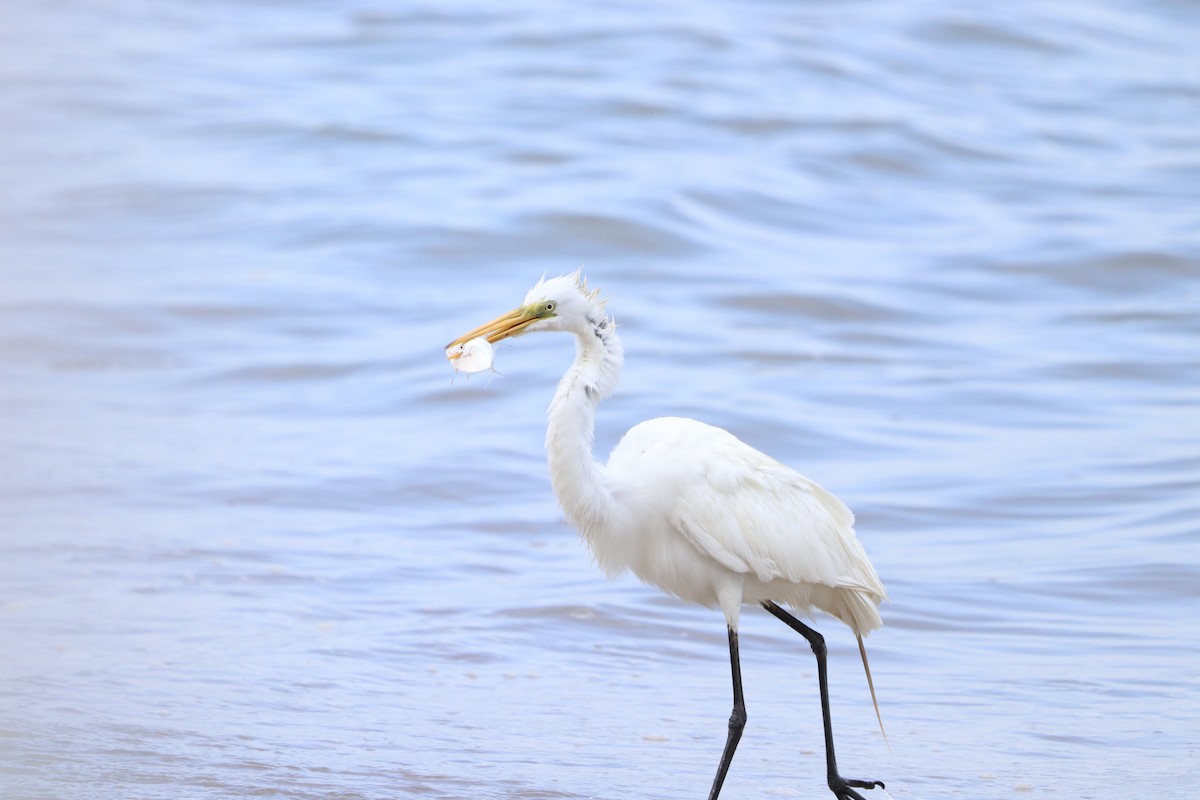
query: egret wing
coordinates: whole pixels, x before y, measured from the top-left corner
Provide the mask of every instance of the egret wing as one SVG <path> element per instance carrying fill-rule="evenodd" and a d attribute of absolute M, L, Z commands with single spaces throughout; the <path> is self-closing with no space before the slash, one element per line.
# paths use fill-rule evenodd
<path fill-rule="evenodd" d="M 699 474 L 681 488 L 670 522 L 696 547 L 732 571 L 754 574 L 763 583 L 780 580 L 856 590 L 883 600 L 883 588 L 853 530 L 853 514 L 837 497 L 785 466 L 728 434 L 708 442 L 709 449 L 702 461 L 694 464 Z"/>

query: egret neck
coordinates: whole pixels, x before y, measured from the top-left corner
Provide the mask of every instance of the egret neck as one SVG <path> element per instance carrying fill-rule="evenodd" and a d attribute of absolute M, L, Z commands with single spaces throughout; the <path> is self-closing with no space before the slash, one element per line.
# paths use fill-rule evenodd
<path fill-rule="evenodd" d="M 576 359 L 561 380 L 549 407 L 546 443 L 550 477 L 555 495 L 566 516 L 584 536 L 597 560 L 604 563 L 600 530 L 607 527 L 610 536 L 618 508 L 604 477 L 605 467 L 594 459 L 593 450 L 595 413 L 598 404 L 615 390 L 623 360 L 623 348 L 616 332 L 616 323 L 598 305 L 587 316 L 582 329 L 573 330 L 576 340 Z"/>

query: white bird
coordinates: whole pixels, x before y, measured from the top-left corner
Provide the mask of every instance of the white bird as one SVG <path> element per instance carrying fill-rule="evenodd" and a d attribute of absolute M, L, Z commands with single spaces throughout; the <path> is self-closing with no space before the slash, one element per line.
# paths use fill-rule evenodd
<path fill-rule="evenodd" d="M 640 423 L 627 432 L 603 465 L 592 457 L 596 406 L 614 391 L 623 361 L 623 348 L 604 304 L 578 273 L 537 282 L 520 307 L 460 337 L 446 348 L 452 361 L 458 345 L 481 336 L 491 343 L 531 332 L 560 331 L 575 335 L 577 356 L 559 384 L 548 411 L 546 447 L 553 490 L 568 520 L 578 529 L 600 567 L 611 577 L 628 570 L 647 583 L 685 601 L 722 609 L 727 625 L 734 699 L 726 743 L 708 799 L 717 800 L 746 721 L 738 651 L 738 622 L 742 604 L 758 604 L 806 638 L 816 656 L 829 788 L 841 800 L 865 800 L 854 788 L 884 787 L 882 782 L 844 779 L 837 770 L 830 715 L 824 637 L 782 608 L 781 603 L 806 612 L 815 607 L 845 622 L 855 632 L 869 685 L 871 680 L 861 636 L 883 625 L 877 609 L 886 592 L 853 530 L 853 514 L 835 495 L 723 430 L 691 419 L 666 417 Z M 870 692 L 878 716 L 873 684 Z"/>

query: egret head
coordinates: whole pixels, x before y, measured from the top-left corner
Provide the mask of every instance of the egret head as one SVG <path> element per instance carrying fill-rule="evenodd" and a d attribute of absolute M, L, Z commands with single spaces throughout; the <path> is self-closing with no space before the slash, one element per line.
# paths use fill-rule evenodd
<path fill-rule="evenodd" d="M 527 294 L 521 306 L 467 333 L 447 345 L 448 355 L 457 346 L 476 338 L 483 338 L 493 344 L 503 339 L 539 331 L 564 331 L 584 334 L 595 329 L 598 324 L 608 324 L 603 309 L 603 302 L 598 299 L 599 290 L 589 290 L 580 271 L 570 275 L 540 280 Z"/>

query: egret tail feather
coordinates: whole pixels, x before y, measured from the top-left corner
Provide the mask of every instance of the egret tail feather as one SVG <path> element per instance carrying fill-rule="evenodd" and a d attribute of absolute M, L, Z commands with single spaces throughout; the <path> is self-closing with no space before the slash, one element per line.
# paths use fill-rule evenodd
<path fill-rule="evenodd" d="M 874 708 L 881 733 L 888 748 L 890 753 L 893 753 L 883 724 L 877 699 L 864 642 L 862 636 L 856 633 L 856 637 Z"/>

